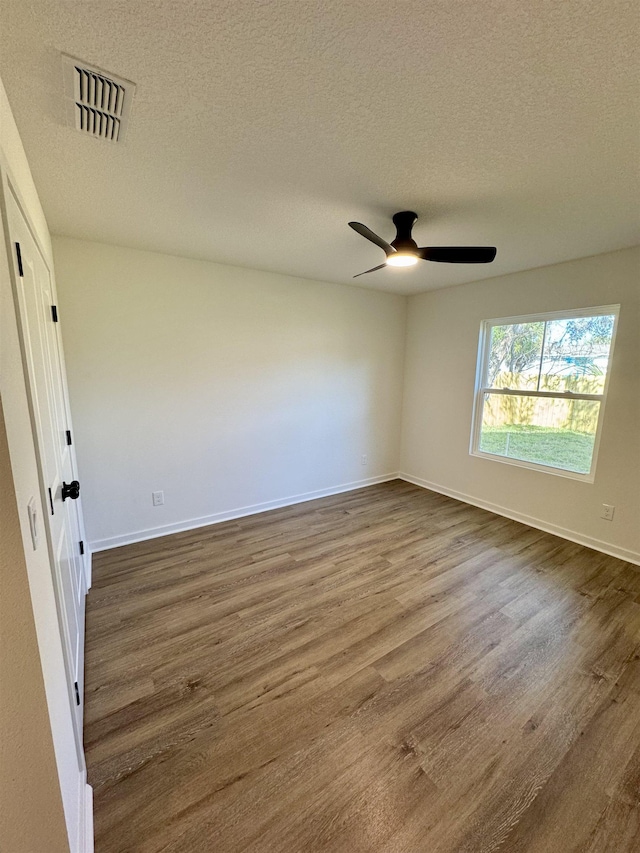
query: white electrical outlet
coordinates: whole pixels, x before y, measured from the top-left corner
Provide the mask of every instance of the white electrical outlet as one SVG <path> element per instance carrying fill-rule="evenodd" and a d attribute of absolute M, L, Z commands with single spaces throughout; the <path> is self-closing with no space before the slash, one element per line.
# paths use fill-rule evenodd
<path fill-rule="evenodd" d="M 602 506 L 601 518 L 611 521 L 614 516 L 615 506 L 604 504 Z"/>
<path fill-rule="evenodd" d="M 366 466 L 368 462 L 368 458 L 366 454 L 362 454 L 361 459 L 361 464 L 364 466 Z"/>
<path fill-rule="evenodd" d="M 164 491 L 156 491 L 152 493 L 152 500 L 153 506 L 160 506 L 164 504 Z"/>

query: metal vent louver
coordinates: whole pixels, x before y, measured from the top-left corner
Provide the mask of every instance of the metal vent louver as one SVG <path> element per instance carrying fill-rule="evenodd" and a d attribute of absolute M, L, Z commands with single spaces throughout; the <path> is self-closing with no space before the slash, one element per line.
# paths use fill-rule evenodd
<path fill-rule="evenodd" d="M 133 96 L 135 84 L 68 56 L 63 55 L 63 61 L 66 93 L 68 101 L 68 121 L 78 130 L 91 136 L 113 142 L 121 142 L 124 138 Z"/>

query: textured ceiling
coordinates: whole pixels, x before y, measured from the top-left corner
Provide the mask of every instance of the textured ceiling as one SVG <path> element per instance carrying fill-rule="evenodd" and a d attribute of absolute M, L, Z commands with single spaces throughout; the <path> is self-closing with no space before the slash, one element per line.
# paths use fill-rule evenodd
<path fill-rule="evenodd" d="M 396 0 L 254 0 L 103 2 L 0 0 L 0 68 L 52 232 L 335 282 L 352 282 L 351 276 L 383 261 L 382 252 L 346 227 L 349 219 L 362 221 L 389 240 L 393 235 L 391 213 L 412 208 L 421 216 L 413 233 L 420 245 L 497 245 L 498 259 L 490 266 L 456 266 L 421 263 L 413 269 L 384 270 L 356 280 L 358 285 L 408 294 L 621 248 L 640 242 L 638 227 L 638 71 L 639 17 L 636 3 L 615 0 Z M 127 139 L 121 146 L 91 139 L 64 125 L 61 52 L 66 52 L 138 84 Z"/>

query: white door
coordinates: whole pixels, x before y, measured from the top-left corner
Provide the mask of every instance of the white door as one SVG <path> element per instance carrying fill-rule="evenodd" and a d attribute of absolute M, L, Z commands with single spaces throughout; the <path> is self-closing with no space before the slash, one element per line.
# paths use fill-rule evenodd
<path fill-rule="evenodd" d="M 15 269 L 16 295 L 22 348 L 29 388 L 31 413 L 36 439 L 43 503 L 46 509 L 47 542 L 53 567 L 59 620 L 63 639 L 70 701 L 73 708 L 79 759 L 82 753 L 84 627 L 85 597 L 87 589 L 79 509 L 76 504 L 79 486 L 75 478 L 76 466 L 68 407 L 66 382 L 56 303 L 51 272 L 10 190 L 7 195 L 8 223 Z"/>

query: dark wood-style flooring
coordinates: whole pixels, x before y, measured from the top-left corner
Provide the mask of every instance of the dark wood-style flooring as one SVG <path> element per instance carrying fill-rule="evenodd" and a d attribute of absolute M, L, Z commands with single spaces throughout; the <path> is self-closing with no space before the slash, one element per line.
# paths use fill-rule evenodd
<path fill-rule="evenodd" d="M 385 484 L 94 555 L 94 584 L 88 599 L 86 666 L 86 744 L 90 783 L 94 786 L 96 853 L 316 853 L 489 853 L 623 853 L 640 850 L 640 570 L 635 566 L 400 481 Z"/>

